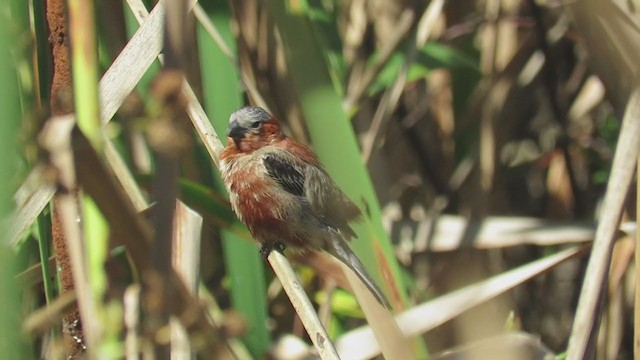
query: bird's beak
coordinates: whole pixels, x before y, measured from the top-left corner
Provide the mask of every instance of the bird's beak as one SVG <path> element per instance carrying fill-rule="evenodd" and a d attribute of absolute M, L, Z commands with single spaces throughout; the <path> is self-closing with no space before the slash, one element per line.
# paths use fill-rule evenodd
<path fill-rule="evenodd" d="M 227 136 L 232 138 L 235 139 L 240 139 L 244 137 L 244 132 L 245 134 L 246 129 L 240 126 L 237 121 L 233 120 L 235 121 L 230 122 L 229 127 L 227 134 Z"/>

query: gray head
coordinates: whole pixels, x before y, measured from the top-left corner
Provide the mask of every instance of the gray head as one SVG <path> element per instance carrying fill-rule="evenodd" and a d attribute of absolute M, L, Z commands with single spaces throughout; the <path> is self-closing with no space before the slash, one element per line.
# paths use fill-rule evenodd
<path fill-rule="evenodd" d="M 270 114 L 260 107 L 244 107 L 230 114 L 228 136 L 235 139 L 243 137 L 247 131 L 258 132 L 261 126 L 272 118 Z"/>

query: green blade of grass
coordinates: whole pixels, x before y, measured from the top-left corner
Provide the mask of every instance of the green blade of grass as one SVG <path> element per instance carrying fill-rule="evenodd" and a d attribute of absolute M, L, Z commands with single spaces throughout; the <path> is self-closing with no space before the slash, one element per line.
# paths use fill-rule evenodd
<path fill-rule="evenodd" d="M 49 212 L 44 212 L 37 221 L 37 238 L 39 249 L 40 261 L 43 265 L 48 263 L 48 260 L 51 255 L 50 251 L 51 231 L 51 220 Z M 42 276 L 45 296 L 46 304 L 53 300 L 54 292 L 54 286 L 51 273 L 49 266 L 42 266 Z"/>
<path fill-rule="evenodd" d="M 407 298 L 400 274 L 398 265 L 392 250 L 389 239 L 382 225 L 380 207 L 366 168 L 360 158 L 358 146 L 351 124 L 341 105 L 341 99 L 333 85 L 327 69 L 322 47 L 317 40 L 308 22 L 304 17 L 287 14 L 283 1 L 274 1 L 271 8 L 284 42 L 287 53 L 289 69 L 293 78 L 307 122 L 314 149 L 331 175 L 348 196 L 363 210 L 365 215 L 362 222 L 354 226 L 359 238 L 351 244 L 367 268 L 387 292 L 394 307 L 402 308 Z"/>
<path fill-rule="evenodd" d="M 231 300 L 234 308 L 244 315 L 249 324 L 248 330 L 243 338 L 249 350 L 255 358 L 263 358 L 270 345 L 270 337 L 267 327 L 267 303 L 264 264 L 255 245 L 251 244 L 233 232 L 222 230 L 222 234 L 225 262 L 231 285 Z M 198 37 L 202 70 L 205 107 L 218 134 L 226 133 L 228 115 L 236 109 L 243 106 L 239 77 L 235 67 L 224 55 L 200 24 L 198 28 Z M 233 39 L 230 28 L 230 10 L 227 2 L 206 5 L 210 5 L 204 9 L 218 27 L 221 35 L 228 44 L 233 44 Z M 222 190 L 222 186 L 218 185 L 218 189 Z"/>
<path fill-rule="evenodd" d="M 16 168 L 15 140 L 18 136 L 17 124 L 22 117 L 15 62 L 12 51 L 15 50 L 15 42 L 16 36 L 9 29 L 14 29 L 17 22 L 8 16 L 13 15 L 9 9 L 11 2 L 3 2 L 0 6 L 0 85 L 0 107 L 4 116 L 0 124 L 0 164 L 2 168 L 0 175 L 0 219 L 6 219 L 13 208 L 11 188 L 11 184 Z M 23 292 L 15 280 L 16 266 L 19 262 L 11 248 L 5 246 L 6 241 L 0 241 L 0 305 L 0 347 L 0 353 L 18 359 L 34 358 L 34 354 L 29 354 L 24 337 L 21 332 L 15 330 L 21 328 L 21 300 Z M 14 1 L 14 5 L 19 5 L 20 1 Z"/>
<path fill-rule="evenodd" d="M 116 335 L 119 331 L 117 323 L 109 315 L 103 299 L 107 291 L 108 281 L 104 266 L 108 255 L 108 226 L 96 204 L 90 197 L 84 196 L 82 202 L 83 230 L 86 261 L 86 269 L 75 269 L 75 271 L 87 271 L 91 299 L 83 316 L 83 326 L 89 346 L 94 345 L 93 349 L 89 349 L 90 353 L 106 358 L 115 358 L 119 341 Z M 93 146 L 100 153 L 102 149 L 103 138 L 98 97 L 98 56 L 94 7 L 93 1 L 70 0 L 68 4 L 70 33 L 72 34 L 71 45 L 74 103 L 78 127 L 90 140 Z M 85 317 L 95 317 L 99 321 L 93 321 Z M 81 263 L 73 265 L 82 267 Z"/>

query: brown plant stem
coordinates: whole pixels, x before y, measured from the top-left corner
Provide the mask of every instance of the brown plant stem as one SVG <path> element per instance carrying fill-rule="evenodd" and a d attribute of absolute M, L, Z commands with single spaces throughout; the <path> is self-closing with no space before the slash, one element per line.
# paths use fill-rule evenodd
<path fill-rule="evenodd" d="M 49 39 L 53 64 L 53 75 L 51 85 L 51 92 L 50 109 L 53 116 L 65 115 L 72 112 L 71 89 L 72 82 L 71 77 L 69 42 L 69 35 L 66 17 L 66 6 L 64 0 L 46 0 L 46 16 L 50 34 Z M 74 283 L 70 260 L 62 224 L 58 197 L 53 197 L 52 242 L 61 285 L 60 293 L 66 293 L 74 290 Z M 78 307 L 74 304 L 63 319 L 63 334 L 65 353 L 72 357 L 84 353 L 82 327 Z"/>

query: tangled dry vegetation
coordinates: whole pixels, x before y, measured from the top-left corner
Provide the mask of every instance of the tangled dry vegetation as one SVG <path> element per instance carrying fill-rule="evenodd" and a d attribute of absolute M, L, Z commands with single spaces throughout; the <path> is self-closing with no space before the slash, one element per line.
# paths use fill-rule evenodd
<path fill-rule="evenodd" d="M 432 358 L 437 359 L 632 359 L 637 351 L 640 316 L 632 316 L 636 307 L 635 286 L 637 191 L 633 185 L 640 141 L 638 74 L 640 19 L 635 2 L 619 0 L 537 1 L 531 0 L 393 1 L 379 0 L 171 2 L 132 0 L 11 0 L 1 6 L 2 85 L 8 93 L 0 99 L 10 118 L 1 128 L 4 237 L 0 254 L 4 267 L 0 279 L 0 353 L 19 358 L 137 358 L 294 359 Z M 296 270 L 277 252 L 264 262 L 246 230 L 231 212 L 216 168 L 230 112 L 247 104 L 263 106 L 284 122 L 289 134 L 313 147 L 337 183 L 367 214 L 352 245 L 392 301 L 393 314 L 382 309 L 329 257 L 317 254 L 286 254 Z"/>

